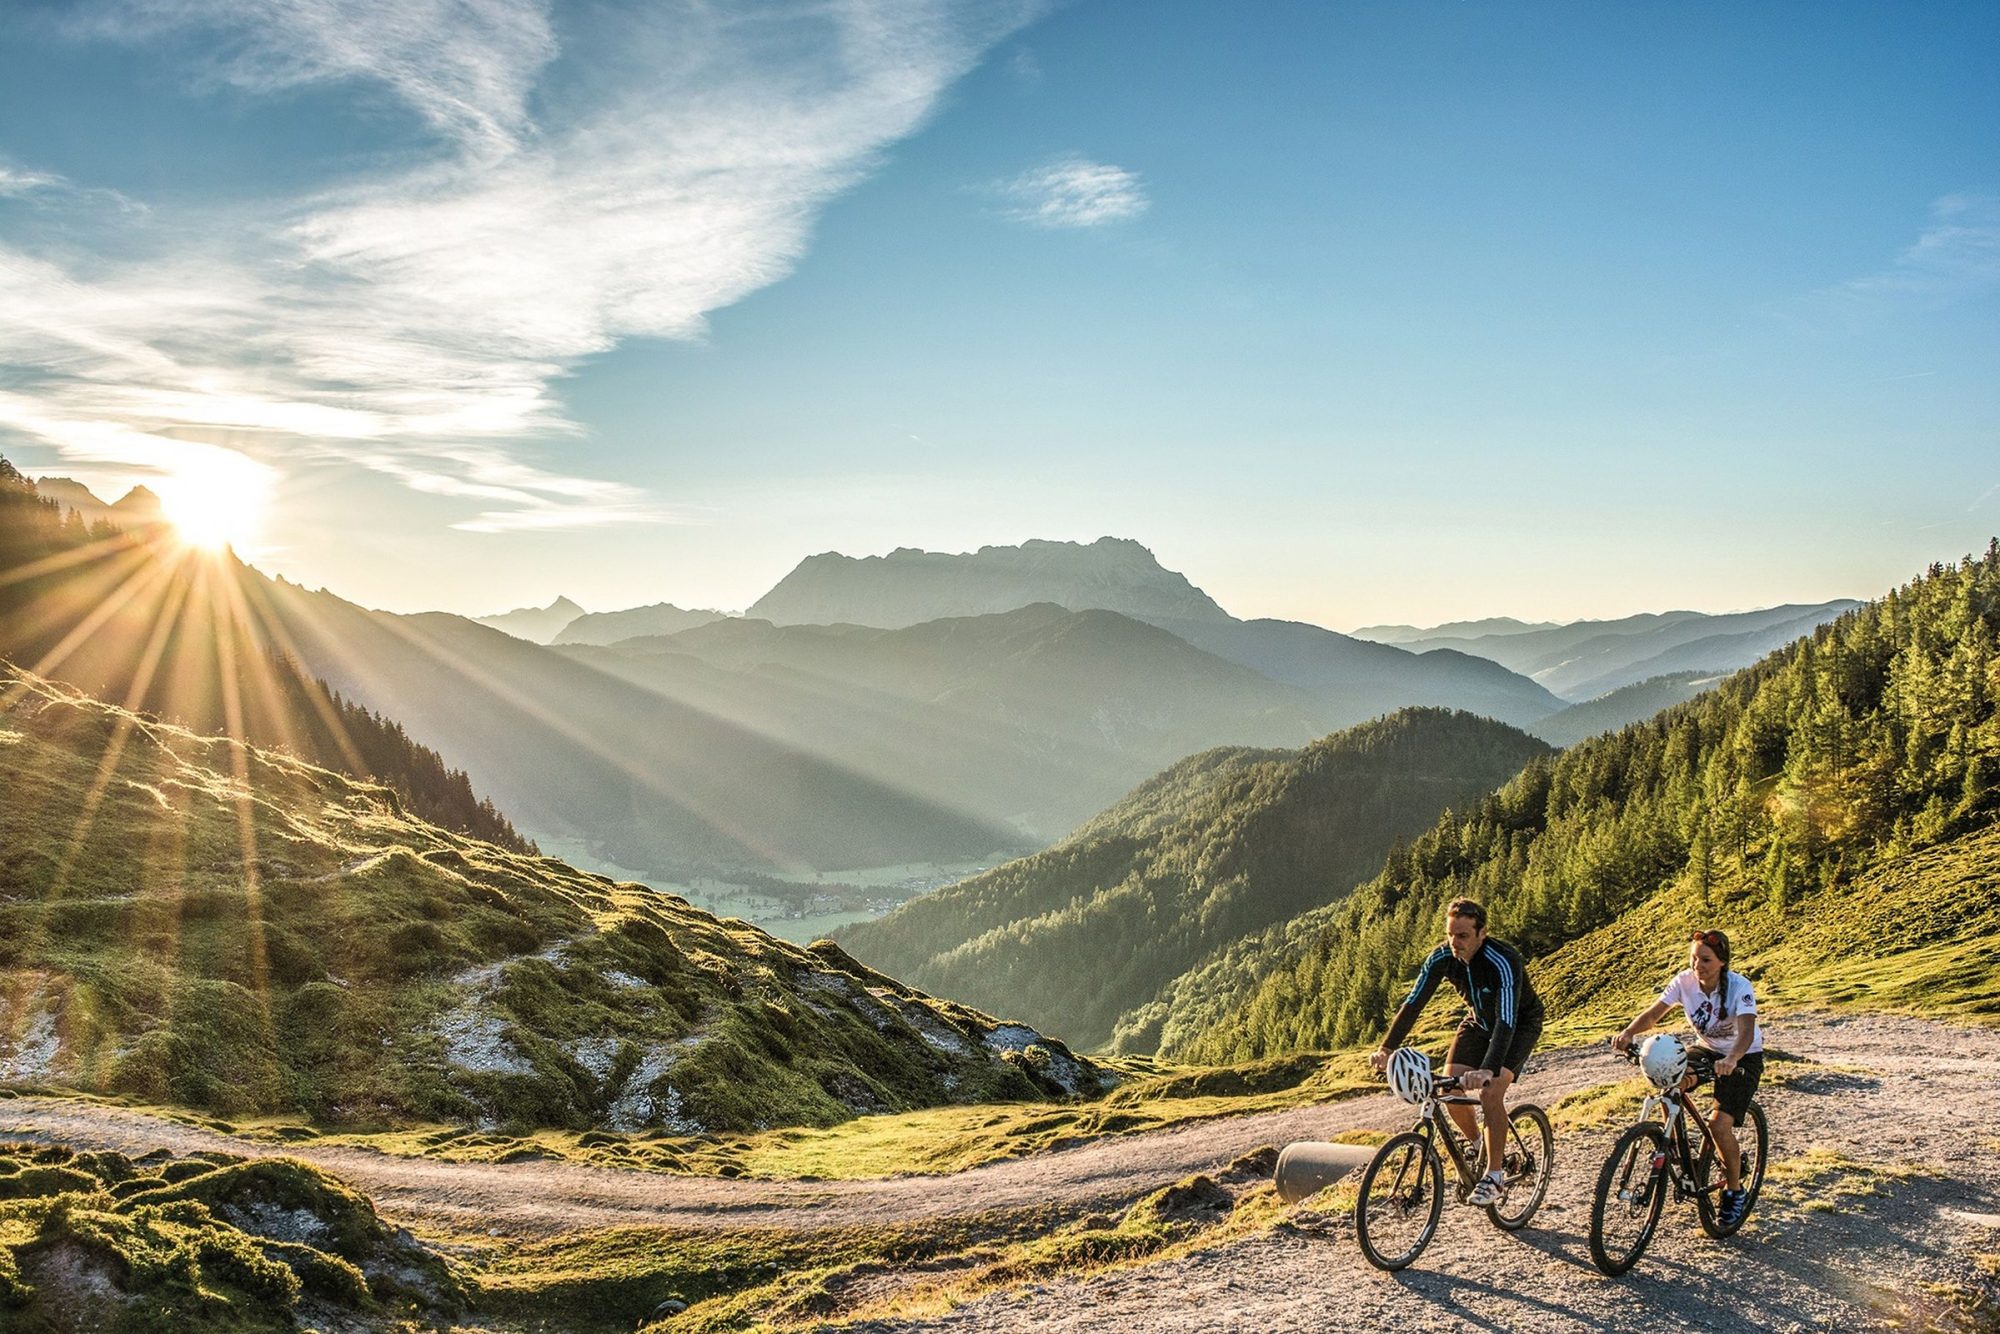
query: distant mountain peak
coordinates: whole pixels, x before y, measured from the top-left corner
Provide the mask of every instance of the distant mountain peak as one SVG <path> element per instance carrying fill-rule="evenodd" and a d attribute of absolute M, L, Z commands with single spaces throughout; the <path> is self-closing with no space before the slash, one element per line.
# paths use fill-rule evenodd
<path fill-rule="evenodd" d="M 163 507 L 156 493 L 143 485 L 135 485 L 117 502 L 107 504 L 82 483 L 67 477 L 43 477 L 33 483 L 35 491 L 44 498 L 53 501 L 65 511 L 75 513 L 86 525 L 105 521 L 120 529 L 165 522 Z"/>
<path fill-rule="evenodd" d="M 572 621 L 585 614 L 584 609 L 566 597 L 558 595 L 547 607 L 523 607 L 504 612 L 470 619 L 513 636 L 539 643 L 548 643 Z"/>
<path fill-rule="evenodd" d="M 1181 573 L 1164 569 L 1146 546 L 1132 539 L 1106 536 L 1089 543 L 1034 538 L 1012 546 L 984 546 L 973 552 L 948 553 L 901 546 L 882 556 L 853 557 L 832 550 L 809 556 L 746 613 L 779 624 L 856 624 L 897 629 L 935 619 L 996 614 L 1040 602 L 1075 610 L 1108 610 L 1139 618 L 1227 622 L 1233 618 Z"/>
<path fill-rule="evenodd" d="M 164 521 L 164 509 L 159 496 L 145 485 L 134 485 L 124 496 L 109 507 L 114 514 L 144 522 Z"/>

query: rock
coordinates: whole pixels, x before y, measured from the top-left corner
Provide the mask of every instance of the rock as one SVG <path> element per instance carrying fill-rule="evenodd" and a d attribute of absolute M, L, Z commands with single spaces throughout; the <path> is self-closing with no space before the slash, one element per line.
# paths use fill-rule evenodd
<path fill-rule="evenodd" d="M 678 1297 L 670 1297 L 658 1304 L 647 1317 L 648 1323 L 665 1319 L 688 1310 L 689 1303 Z"/>
<path fill-rule="evenodd" d="M 1268 1178 L 1273 1176 L 1279 1156 L 1277 1148 L 1271 1145 L 1264 1145 L 1235 1159 L 1226 1167 L 1221 1175 L 1225 1179 Z"/>

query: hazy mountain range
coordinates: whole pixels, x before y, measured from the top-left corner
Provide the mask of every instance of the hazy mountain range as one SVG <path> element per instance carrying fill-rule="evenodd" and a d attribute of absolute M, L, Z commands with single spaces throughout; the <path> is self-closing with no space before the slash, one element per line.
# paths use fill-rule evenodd
<path fill-rule="evenodd" d="M 1561 714 L 1563 701 L 1508 667 L 1454 649 L 1417 653 L 1295 622 L 1238 620 L 1136 543 L 1106 538 L 1091 544 L 1039 542 L 960 555 L 901 551 L 879 558 L 811 557 L 759 603 L 807 619 L 791 625 L 658 605 L 590 616 L 569 599 L 496 617 L 508 633 L 449 614 L 388 615 L 241 570 L 247 601 L 271 618 L 273 643 L 346 698 L 398 723 L 457 767 L 529 837 L 585 840 L 604 861 L 665 879 L 739 870 L 784 874 L 929 862 L 972 862 L 1046 845 L 1178 758 L 1220 745 L 1296 747 L 1343 727 L 1414 704 L 1456 708 L 1531 727 Z M 1615 725 L 1625 719 L 1598 709 L 1580 725 Z M 1015 596 L 1032 600 L 1000 611 L 973 610 Z M 541 635 L 572 641 L 550 649 L 529 641 Z M 942 608 L 958 613 L 888 627 Z"/>
<path fill-rule="evenodd" d="M 708 610 L 685 610 L 668 602 L 613 612 L 580 614 L 571 620 L 546 642 L 558 645 L 573 644 L 605 645 L 638 637 L 672 634 L 726 618 L 723 612 Z"/>
<path fill-rule="evenodd" d="M 1736 670 L 1861 604 L 1843 599 L 1820 604 L 1782 606 L 1738 613 L 1712 614 L 1684 611 L 1636 615 L 1616 620 L 1533 626 L 1504 620 L 1459 623 L 1422 630 L 1404 626 L 1371 627 L 1356 634 L 1420 652 L 1445 648 L 1486 658 L 1527 676 L 1570 702 L 1586 701 L 1655 676 L 1688 671 L 1719 673 Z"/>

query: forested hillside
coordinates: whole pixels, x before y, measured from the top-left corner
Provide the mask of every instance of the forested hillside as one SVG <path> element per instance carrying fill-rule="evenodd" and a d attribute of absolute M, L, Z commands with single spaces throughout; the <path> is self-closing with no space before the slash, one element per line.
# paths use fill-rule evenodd
<path fill-rule="evenodd" d="M 414 813 L 437 824 L 521 851 L 533 850 L 489 800 L 476 795 L 465 773 L 409 737 L 401 724 L 344 699 L 254 629 L 248 602 L 257 592 L 233 557 L 187 553 L 157 526 L 124 531 L 103 520 L 86 527 L 78 511 L 42 497 L 4 458 L 0 458 L 0 660 L 43 671 L 108 701 L 159 714 L 201 732 L 234 735 L 394 789 Z"/>
<path fill-rule="evenodd" d="M 1169 768 L 1056 847 L 909 903 L 883 920 L 846 929 L 840 937 L 860 958 L 941 994 L 999 1004 L 1085 1047 L 1105 1043 L 1121 1025 L 1126 1049 L 1148 1050 L 1165 1013 L 1155 1008 L 1161 988 L 1219 948 L 1341 895 L 1374 868 L 1393 839 L 1413 835 L 1449 806 L 1471 804 L 1547 748 L 1504 724 L 1437 709 L 1413 709 L 1324 738 L 1299 752 L 1218 749 Z"/>
<path fill-rule="evenodd" d="M 1372 1039 L 1438 930 L 1437 914 L 1448 899 L 1466 893 L 1488 904 L 1495 931 L 1539 957 L 1575 941 L 1546 996 L 1559 1014 L 1602 986 L 1605 958 L 1630 958 L 1634 941 L 1661 954 L 1655 972 L 1681 944 L 1660 945 L 1661 923 L 1704 917 L 1754 928 L 1775 941 L 1770 923 L 1815 919 L 1870 961 L 1853 972 L 1962 929 L 1962 917 L 1905 878 L 1924 865 L 1957 883 L 2000 806 L 2000 655 L 2000 543 L 1980 558 L 1942 566 L 1660 716 L 1536 762 L 1485 801 L 1394 850 L 1379 874 L 1343 905 L 1305 916 L 1286 929 L 1211 1025 L 1175 1043 L 1175 1056 L 1224 1061 Z M 1932 904 L 1912 918 L 1890 895 Z"/>

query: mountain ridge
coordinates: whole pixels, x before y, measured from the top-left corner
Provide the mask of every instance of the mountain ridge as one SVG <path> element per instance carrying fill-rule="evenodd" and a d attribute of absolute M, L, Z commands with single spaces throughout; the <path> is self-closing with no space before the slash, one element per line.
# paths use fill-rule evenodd
<path fill-rule="evenodd" d="M 1413 835 L 1449 805 L 1478 799 L 1547 747 L 1510 726 L 1467 714 L 1417 708 L 1326 736 L 1297 751 L 1227 747 L 1196 754 L 1156 774 L 1060 844 L 908 903 L 882 919 L 841 929 L 836 937 L 858 956 L 944 991 L 970 998 L 1006 996 L 1019 1014 L 1062 1017 L 1067 1034 L 1078 1046 L 1095 1047 L 1124 1031 L 1126 1050 L 1146 1051 L 1161 1017 L 1146 1012 L 1164 986 L 1210 954 L 1318 903 L 1336 899 L 1373 870 L 1396 837 Z"/>
<path fill-rule="evenodd" d="M 852 624 L 894 629 L 941 618 L 1004 612 L 1046 601 L 1074 611 L 1100 607 L 1142 619 L 1159 615 L 1219 620 L 1228 614 L 1184 575 L 1162 568 L 1151 551 L 1136 541 L 1108 536 L 1089 544 L 1033 539 L 1014 546 L 986 546 L 969 553 L 930 552 L 904 546 L 884 556 L 854 557 L 831 551 L 807 557 L 746 611 L 746 616 L 781 624 Z"/>
<path fill-rule="evenodd" d="M 464 618 L 539 645 L 548 643 L 567 626 L 586 614 L 583 608 L 565 596 L 558 595 L 547 607 L 523 607 L 500 613 Z"/>

